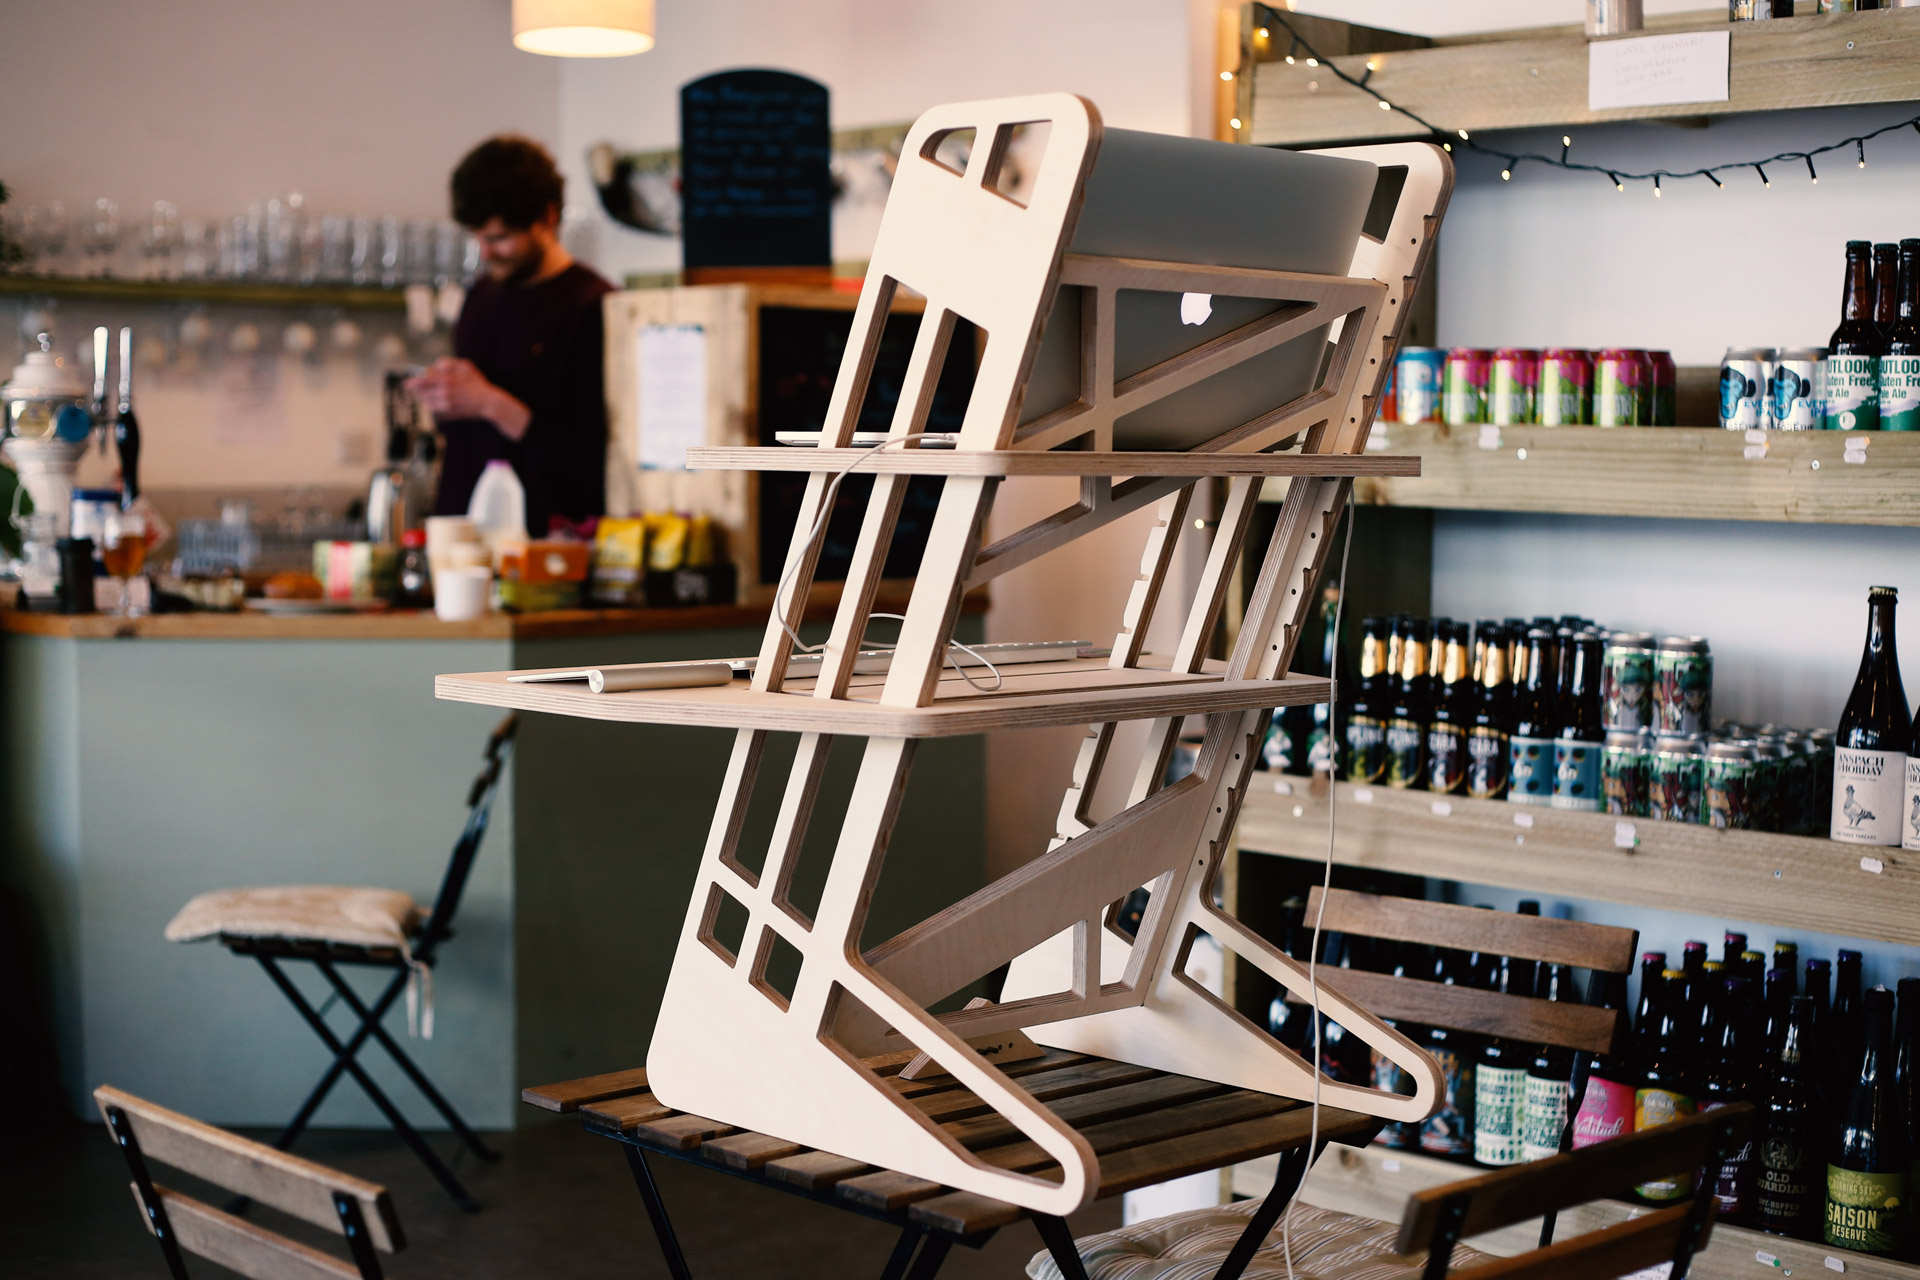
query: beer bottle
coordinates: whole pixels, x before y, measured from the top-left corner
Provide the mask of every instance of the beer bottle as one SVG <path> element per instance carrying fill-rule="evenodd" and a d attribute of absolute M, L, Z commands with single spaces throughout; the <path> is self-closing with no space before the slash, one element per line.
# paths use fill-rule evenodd
<path fill-rule="evenodd" d="M 1571 1145 L 1575 1150 L 1633 1132 L 1635 1077 L 1629 1051 L 1615 1054 L 1595 1053 L 1576 1057 L 1571 1086 L 1575 1102 L 1570 1103 L 1575 1113 Z M 1624 1009 L 1627 994 L 1624 975 L 1599 973 L 1588 997 L 1597 1008 Z"/>
<path fill-rule="evenodd" d="M 1316 703 L 1311 707 L 1312 723 L 1308 736 L 1304 765 L 1299 771 L 1311 776 L 1330 775 L 1332 763 L 1333 706 L 1329 703 Z M 1323 628 L 1321 674 L 1332 675 L 1337 658 L 1338 637 L 1336 625 L 1340 598 L 1340 588 L 1335 584 L 1324 588 L 1321 610 L 1321 620 Z"/>
<path fill-rule="evenodd" d="M 1828 1047 L 1829 1096 L 1837 1101 L 1844 1098 L 1848 1087 L 1859 1068 L 1863 1045 L 1861 953 L 1855 950 L 1842 949 L 1837 952 L 1829 1027 L 1825 1040 Z"/>
<path fill-rule="evenodd" d="M 1766 958 L 1763 952 L 1749 948 L 1741 954 L 1741 969 L 1752 984 L 1757 993 L 1761 988 L 1766 974 Z"/>
<path fill-rule="evenodd" d="M 1442 1077 L 1440 1106 L 1420 1124 L 1419 1147 L 1427 1153 L 1458 1159 L 1471 1159 L 1474 1149 L 1475 1060 L 1477 1047 L 1466 1034 L 1436 1025 L 1427 1027 L 1422 1047 L 1433 1057 Z M 1432 979 L 1445 985 L 1468 985 L 1465 956 L 1450 948 L 1437 948 Z"/>
<path fill-rule="evenodd" d="M 1384 1056 L 1373 1053 L 1374 1087 L 1386 1092 L 1412 1095 L 1415 1090 L 1412 1080 L 1400 1066 Z M 1378 1144 L 1392 1149 L 1411 1150 L 1419 1148 L 1422 1121 L 1388 1121 L 1374 1140 Z M 1415 977 L 1431 972 L 1432 964 L 1415 943 L 1398 943 L 1390 971 L 1394 977 Z M 1417 1044 L 1425 1043 L 1427 1028 L 1400 1021 L 1391 1023 L 1407 1039 Z"/>
<path fill-rule="evenodd" d="M 1443 650 L 1440 680 L 1430 720 L 1427 745 L 1429 789 L 1438 793 L 1459 794 L 1465 791 L 1469 774 L 1468 733 L 1475 717 L 1476 691 L 1470 672 L 1467 624 L 1448 621 L 1435 643 Z"/>
<path fill-rule="evenodd" d="M 1873 321 L 1871 244 L 1865 241 L 1846 242 L 1846 275 L 1843 296 L 1843 318 L 1830 339 L 1825 363 L 1826 398 L 1823 425 L 1828 430 L 1875 430 L 1879 427 L 1878 384 L 1878 361 L 1882 351 L 1882 338 Z"/>
<path fill-rule="evenodd" d="M 1899 980 L 1895 1041 L 1895 1085 L 1908 1126 L 1909 1146 L 1915 1162 L 1910 1175 L 1909 1190 L 1920 1186 L 1920 978 L 1907 977 Z M 1913 1244 L 1911 1227 L 1909 1245 Z"/>
<path fill-rule="evenodd" d="M 1882 986 L 1863 995 L 1863 1051 L 1838 1132 L 1834 1155 L 1827 1165 L 1825 1243 L 1872 1254 L 1892 1255 L 1903 1245 L 1911 1158 L 1906 1121 L 1895 1086 L 1892 1035 L 1894 996 Z"/>
<path fill-rule="evenodd" d="M 1895 626 L 1897 591 L 1892 587 L 1870 587 L 1868 631 L 1860 667 L 1838 726 L 1829 835 L 1837 841 L 1871 845 L 1899 845 L 1902 827 L 1900 809 L 1905 788 L 1906 756 L 1914 730 L 1899 670 Z"/>
<path fill-rule="evenodd" d="M 1387 691 L 1387 655 L 1389 646 L 1386 620 L 1369 616 L 1362 621 L 1360 675 L 1358 686 L 1347 712 L 1344 749 L 1346 778 L 1355 783 L 1377 783 L 1385 776 L 1385 717 L 1390 704 Z"/>
<path fill-rule="evenodd" d="M 1752 988 L 1744 977 L 1725 977 L 1718 990 L 1708 990 L 1710 1037 L 1698 1106 L 1701 1112 L 1709 1112 L 1739 1101 L 1752 1101 L 1757 1060 L 1751 1040 L 1752 1019 Z M 1754 1149 L 1750 1133 L 1744 1144 L 1724 1158 L 1715 1176 L 1714 1193 L 1721 1222 L 1742 1222 L 1752 1210 L 1752 1159 Z"/>
<path fill-rule="evenodd" d="M 1899 294 L 1898 283 L 1898 246 L 1893 243 L 1875 243 L 1873 249 L 1874 327 L 1881 341 L 1881 353 L 1884 354 L 1898 315 Z"/>
<path fill-rule="evenodd" d="M 1772 1061 L 1777 1052 L 1786 1027 L 1791 1001 L 1794 995 L 1793 986 L 1786 971 L 1775 967 L 1765 974 L 1763 993 L 1764 1041 L 1763 1047 L 1768 1061 Z"/>
<path fill-rule="evenodd" d="M 1553 632 L 1535 626 L 1526 632 L 1524 683 L 1516 691 L 1514 719 L 1510 739 L 1508 801 L 1519 804 L 1546 805 L 1552 802 L 1554 783 L 1555 686 Z"/>
<path fill-rule="evenodd" d="M 1747 949 L 1748 939 L 1746 934 L 1728 930 L 1723 937 L 1722 963 L 1730 973 L 1739 972 L 1743 963 L 1742 958 Z"/>
<path fill-rule="evenodd" d="M 1666 968 L 1666 953 L 1657 951 L 1649 951 L 1642 954 L 1639 967 L 1639 993 L 1632 1026 L 1632 1051 L 1636 1068 L 1648 1056 L 1657 1029 L 1658 1009 L 1657 1004 L 1661 975 Z"/>
<path fill-rule="evenodd" d="M 1886 349 L 1879 363 L 1880 424 L 1882 430 L 1920 431 L 1920 239 L 1904 239 L 1899 244 L 1896 291 L 1897 297 L 1895 320 L 1886 334 Z"/>
<path fill-rule="evenodd" d="M 1529 1162 L 1558 1154 L 1567 1135 L 1570 1094 L 1575 1055 L 1572 1049 L 1543 1043 L 1536 1048 L 1525 1078 L 1521 1159 Z M 1570 966 L 1554 963 L 1540 970 L 1533 995 L 1551 1002 L 1578 1003 L 1581 997 Z"/>
<path fill-rule="evenodd" d="M 1566 639 L 1568 657 L 1563 665 L 1568 677 L 1562 684 L 1554 757 L 1553 807 L 1598 812 L 1604 805 L 1600 768 L 1605 732 L 1601 695 L 1602 642 L 1598 636 L 1572 632 Z"/>
<path fill-rule="evenodd" d="M 1838 1079 L 1832 1035 L 1830 984 L 1830 962 L 1821 958 L 1807 960 L 1805 967 L 1804 992 L 1813 1002 L 1814 1039 L 1806 1049 L 1805 1057 L 1815 1088 L 1817 1100 L 1823 1108 L 1822 1120 L 1843 1098 L 1834 1090 Z"/>
<path fill-rule="evenodd" d="M 1507 792 L 1512 714 L 1511 691 L 1508 679 L 1508 632 L 1495 624 L 1482 624 L 1485 641 L 1467 745 L 1468 760 L 1466 794 L 1485 799 L 1502 799 Z"/>
<path fill-rule="evenodd" d="M 1659 1019 L 1650 1054 L 1642 1066 L 1636 1091 L 1634 1132 L 1639 1132 L 1694 1115 L 1699 1086 L 1685 1022 L 1685 973 L 1671 968 L 1662 974 L 1655 999 Z M 1645 1202 L 1663 1206 L 1679 1202 L 1692 1194 L 1693 1174 L 1679 1173 L 1639 1184 L 1635 1192 Z"/>
<path fill-rule="evenodd" d="M 1700 972 L 1706 962 L 1709 944 L 1700 940 L 1689 940 L 1683 944 L 1682 970 L 1689 974 Z"/>
<path fill-rule="evenodd" d="M 1432 701 L 1428 667 L 1429 628 L 1426 619 L 1406 619 L 1400 654 L 1398 685 L 1386 726 L 1387 785 L 1398 788 L 1423 789 L 1426 781 L 1426 736 Z"/>
<path fill-rule="evenodd" d="M 1519 1044 L 1500 1036 L 1482 1037 L 1475 1060 L 1474 1162 L 1491 1167 L 1502 1167 L 1522 1161 L 1526 1118 L 1527 1076 L 1534 1055 Z M 1498 965 L 1510 981 L 1515 973 L 1511 961 L 1503 956 Z M 1515 995 L 1531 994 L 1530 989 L 1511 989 L 1496 982 L 1496 988 Z"/>
<path fill-rule="evenodd" d="M 1774 967 L 1783 971 L 1790 995 L 1799 993 L 1798 980 L 1799 966 L 1797 944 L 1790 941 L 1776 941 L 1773 948 Z"/>
<path fill-rule="evenodd" d="M 1782 1036 L 1766 1086 L 1766 1101 L 1758 1120 L 1758 1161 L 1756 1169 L 1754 1225 L 1771 1234 L 1810 1239 L 1821 1202 L 1817 1182 L 1820 1146 L 1811 1076 L 1806 1068 L 1804 1049 L 1813 1035 L 1813 1004 L 1809 997 L 1793 996 Z"/>
<path fill-rule="evenodd" d="M 1407 629 L 1412 620 L 1408 615 L 1394 614 L 1389 620 L 1385 692 L 1386 698 L 1383 709 L 1390 709 L 1401 689 L 1401 673 Z"/>
<path fill-rule="evenodd" d="M 1431 641 L 1427 654 L 1427 673 L 1430 692 L 1437 698 L 1442 679 L 1444 663 L 1444 638 L 1454 625 L 1452 619 L 1443 616 L 1429 619 L 1427 628 Z"/>

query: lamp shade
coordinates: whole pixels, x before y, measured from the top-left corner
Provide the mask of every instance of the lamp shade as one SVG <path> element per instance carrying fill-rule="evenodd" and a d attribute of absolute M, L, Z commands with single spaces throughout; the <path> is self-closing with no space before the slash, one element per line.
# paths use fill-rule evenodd
<path fill-rule="evenodd" d="M 513 42 L 518 49 L 539 54 L 569 57 L 616 57 L 644 53 L 654 46 L 654 0 L 512 0 Z"/>

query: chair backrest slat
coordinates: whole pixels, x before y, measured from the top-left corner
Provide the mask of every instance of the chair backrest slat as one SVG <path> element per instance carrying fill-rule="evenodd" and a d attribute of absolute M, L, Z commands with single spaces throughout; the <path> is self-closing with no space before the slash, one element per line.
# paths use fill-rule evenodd
<path fill-rule="evenodd" d="M 179 1245 L 189 1252 L 256 1280 L 361 1280 L 361 1271 L 351 1264 L 167 1188 L 155 1186 Z"/>
<path fill-rule="evenodd" d="M 1623 1011 L 1500 993 L 1358 970 L 1320 970 L 1322 983 L 1374 1015 L 1392 1020 L 1431 1025 L 1505 1038 L 1529 1045 L 1545 1043 L 1588 1052 L 1613 1052 L 1624 1034 L 1625 1018 Z"/>
<path fill-rule="evenodd" d="M 1411 898 L 1383 896 L 1336 889 L 1324 892 L 1325 910 L 1322 927 L 1329 931 L 1483 952 L 1613 973 L 1629 973 L 1633 967 L 1638 931 L 1614 926 L 1497 912 Z M 1323 890 L 1315 886 L 1309 897 L 1305 919 L 1313 923 L 1319 916 Z"/>
<path fill-rule="evenodd" d="M 1515 1166 L 1412 1194 L 1402 1220 L 1395 1250 L 1406 1255 L 1427 1250 L 1436 1236 L 1448 1205 L 1465 1196 L 1467 1206 L 1455 1238 L 1473 1236 L 1576 1204 L 1623 1195 L 1636 1185 L 1662 1176 L 1694 1172 L 1709 1163 L 1715 1145 L 1724 1141 L 1730 1145 L 1751 1121 L 1751 1106 L 1744 1102 L 1542 1160 Z M 1597 1233 L 1574 1238 L 1582 1241 Z"/>
<path fill-rule="evenodd" d="M 449 933 L 477 854 L 488 828 L 491 807 L 504 769 L 510 758 L 517 729 L 517 714 L 510 714 L 499 722 L 489 736 L 485 751 L 483 768 L 469 788 L 467 820 L 451 854 L 432 907 L 416 938 L 415 958 L 430 960 L 433 952 Z"/>
<path fill-rule="evenodd" d="M 1494 1260 L 1480 1266 L 1450 1272 L 1446 1280 L 1613 1280 L 1672 1260 L 1688 1228 L 1689 1204 L 1681 1204 L 1513 1257 Z M 1694 1243 L 1695 1251 L 1704 1247 L 1711 1233 L 1711 1212 Z"/>
<path fill-rule="evenodd" d="M 111 1086 L 101 1086 L 93 1094 L 104 1118 L 111 1107 L 126 1116 L 144 1159 L 169 1165 L 331 1231 L 343 1230 L 332 1195 L 339 1191 L 357 1201 L 373 1245 L 382 1252 L 395 1253 L 405 1244 L 387 1192 L 382 1187 L 245 1138 L 139 1098 Z"/>

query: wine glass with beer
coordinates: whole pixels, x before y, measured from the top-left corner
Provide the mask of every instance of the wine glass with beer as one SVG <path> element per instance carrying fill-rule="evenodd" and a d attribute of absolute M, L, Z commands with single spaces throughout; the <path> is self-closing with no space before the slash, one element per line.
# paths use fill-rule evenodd
<path fill-rule="evenodd" d="M 101 558 L 107 573 L 121 582 L 121 594 L 116 616 L 130 618 L 138 615 L 133 602 L 130 581 L 142 572 L 148 547 L 148 531 L 146 519 L 138 509 L 130 510 L 109 510 L 103 519 Z"/>

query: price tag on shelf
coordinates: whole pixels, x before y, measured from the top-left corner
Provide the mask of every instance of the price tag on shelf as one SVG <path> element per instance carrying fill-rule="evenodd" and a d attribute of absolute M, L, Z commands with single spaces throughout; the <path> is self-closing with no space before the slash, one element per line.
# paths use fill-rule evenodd
<path fill-rule="evenodd" d="M 1748 444 L 1743 447 L 1742 455 L 1744 460 L 1752 461 L 1765 459 L 1769 449 L 1765 442 L 1754 444 Z"/>
<path fill-rule="evenodd" d="M 1779 1268 L 1782 1264 L 1778 1257 L 1766 1251 L 1756 1251 L 1755 1260 L 1763 1265 L 1775 1268 Z"/>
<path fill-rule="evenodd" d="M 1382 1160 L 1381 1165 L 1382 1172 L 1393 1173 L 1400 1172 L 1403 1166 L 1399 1160 L 1390 1158 Z"/>
<path fill-rule="evenodd" d="M 1631 850 L 1637 846 L 1637 837 L 1635 824 L 1628 822 L 1617 822 L 1614 828 L 1613 845 L 1618 848 Z"/>
<path fill-rule="evenodd" d="M 1499 425 L 1487 424 L 1480 426 L 1478 440 L 1478 447 L 1484 450 L 1499 450 L 1502 445 L 1502 433 Z"/>
<path fill-rule="evenodd" d="M 1437 799 L 1433 801 L 1430 807 L 1433 814 L 1439 817 L 1451 816 L 1452 808 L 1449 801 Z"/>
<path fill-rule="evenodd" d="M 1353 791 L 1353 798 L 1356 803 L 1369 804 L 1374 800 L 1374 793 L 1371 788 L 1359 787 Z"/>
<path fill-rule="evenodd" d="M 1765 430 L 1755 429 L 1747 429 L 1744 433 L 1744 441 L 1749 444 L 1764 444 L 1768 442 L 1768 434 Z"/>
<path fill-rule="evenodd" d="M 1275 778 L 1272 783 L 1273 793 L 1280 795 L 1293 795 L 1293 787 L 1291 782 L 1284 778 Z"/>
<path fill-rule="evenodd" d="M 1843 463 L 1864 465 L 1867 459 L 1867 451 L 1870 440 L 1865 434 L 1847 434 L 1843 446 Z"/>
<path fill-rule="evenodd" d="M 1847 1266 L 1841 1259 L 1828 1254 L 1824 1259 L 1824 1265 L 1826 1269 L 1844 1274 Z"/>
<path fill-rule="evenodd" d="M 1884 865 L 1881 859 L 1868 856 L 1863 856 L 1860 860 L 1860 867 L 1863 871 L 1877 875 L 1883 873 Z"/>
<path fill-rule="evenodd" d="M 1534 826 L 1534 817 L 1531 813 L 1523 812 L 1513 814 L 1513 822 L 1515 826 L 1529 829 Z"/>

